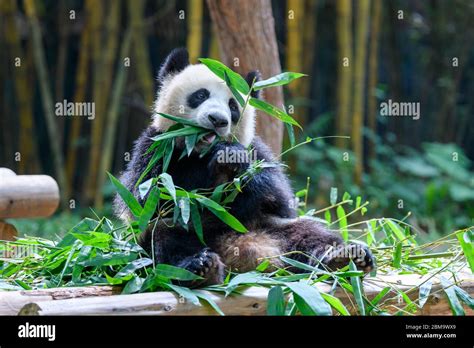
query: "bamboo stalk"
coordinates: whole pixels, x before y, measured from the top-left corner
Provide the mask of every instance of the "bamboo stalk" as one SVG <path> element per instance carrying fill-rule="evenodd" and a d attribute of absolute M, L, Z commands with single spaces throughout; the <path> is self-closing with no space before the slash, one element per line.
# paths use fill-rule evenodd
<path fill-rule="evenodd" d="M 364 126 L 364 99 L 365 95 L 364 91 L 365 83 L 366 47 L 370 4 L 370 0 L 361 0 L 357 2 L 357 12 L 355 50 L 355 60 L 353 88 L 352 130 L 351 134 L 352 138 L 353 150 L 356 157 L 354 178 L 358 186 L 362 184 L 363 165 L 364 161 L 363 150 L 363 139 L 362 130 Z"/>
<path fill-rule="evenodd" d="M 34 49 L 33 53 L 35 58 L 35 64 L 39 79 L 40 84 L 40 88 L 43 104 L 44 116 L 45 116 L 55 170 L 60 188 L 61 203 L 64 207 L 68 194 L 68 190 L 67 180 L 64 169 L 64 161 L 59 142 L 58 132 L 55 121 L 52 94 L 50 88 L 51 85 L 47 68 L 41 35 L 41 29 L 36 15 L 35 0 L 24 0 L 24 4 L 30 26 Z"/>
<path fill-rule="evenodd" d="M 203 0 L 188 0 L 187 3 L 188 14 L 187 17 L 187 27 L 188 31 L 187 40 L 187 47 L 191 63 L 196 63 L 198 58 L 201 57 L 202 35 L 202 28 L 203 6 Z"/>
<path fill-rule="evenodd" d="M 154 94 L 153 73 L 149 57 L 149 53 L 147 41 L 147 35 L 144 29 L 144 12 L 145 0 L 137 0 L 135 1 L 128 1 L 130 15 L 130 19 L 133 30 L 133 42 L 134 48 L 133 53 L 136 59 L 136 64 L 133 65 L 137 70 L 138 78 L 144 99 L 147 106 L 151 106 Z"/>
<path fill-rule="evenodd" d="M 353 63 L 352 56 L 352 42 L 351 38 L 352 34 L 352 2 L 349 0 L 337 0 L 336 5 L 337 16 L 336 20 L 337 36 L 337 47 L 338 57 L 337 64 L 338 68 L 337 89 L 337 98 L 338 104 L 336 122 L 337 135 L 350 135 L 350 128 L 351 96 L 352 67 Z M 336 140 L 336 145 L 341 149 L 345 147 L 348 142 L 341 138 Z M 348 65 L 345 64 L 347 61 Z"/>
<path fill-rule="evenodd" d="M 98 188 L 103 187 L 106 177 L 106 172 L 111 170 L 113 152 L 117 130 L 120 105 L 128 74 L 129 67 L 124 66 L 123 61 L 124 57 L 128 56 L 130 51 L 131 41 L 132 34 L 130 28 L 126 33 L 121 45 L 119 59 L 117 66 L 116 77 L 112 94 L 111 103 L 107 116 L 107 122 L 108 126 L 105 131 L 102 158 L 100 163 L 99 178 L 99 183 Z M 96 200 L 96 204 L 102 205 L 103 201 L 103 196 L 99 191 Z"/>
<path fill-rule="evenodd" d="M 372 1 L 372 13 L 370 35 L 369 43 L 370 42 L 369 62 L 368 90 L 368 127 L 372 130 L 374 137 L 377 135 L 377 124 L 376 120 L 377 114 L 377 103 L 376 90 L 378 75 L 378 56 L 379 38 L 382 1 Z M 372 139 L 369 144 L 369 157 L 374 160 L 376 156 L 375 143 L 375 139 Z"/>
<path fill-rule="evenodd" d="M 86 96 L 86 91 L 91 47 L 90 46 L 90 30 L 87 24 L 89 23 L 91 11 L 93 10 L 94 0 L 87 0 L 85 7 L 85 17 L 87 18 L 84 26 L 80 41 L 79 50 L 79 60 L 76 74 L 75 87 L 74 102 L 84 103 Z M 75 175 L 78 147 L 78 143 L 80 136 L 83 117 L 74 117 L 71 126 L 70 140 L 68 144 L 67 159 L 66 167 L 69 186 L 69 192 L 73 193 L 73 184 L 75 179 Z"/>
<path fill-rule="evenodd" d="M 19 33 L 15 21 L 15 17 L 17 9 L 17 5 L 15 0 L 5 0 L 0 3 L 5 20 L 5 39 L 11 53 L 9 56 L 10 61 L 8 65 L 13 66 L 15 94 L 19 113 L 19 147 L 21 155 L 21 161 L 19 161 L 19 173 L 30 173 L 37 169 L 37 157 L 34 145 L 33 124 L 33 116 L 32 93 L 28 79 L 29 71 L 25 51 L 22 47 Z M 13 63 L 16 58 L 21 58 L 21 66 L 14 66 Z"/>

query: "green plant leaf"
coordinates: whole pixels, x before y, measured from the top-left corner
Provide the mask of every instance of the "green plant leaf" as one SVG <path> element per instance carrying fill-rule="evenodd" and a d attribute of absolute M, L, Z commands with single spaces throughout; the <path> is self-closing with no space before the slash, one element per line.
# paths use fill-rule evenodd
<path fill-rule="evenodd" d="M 195 293 L 197 297 L 202 299 L 208 303 L 219 315 L 224 316 L 225 314 L 210 296 L 209 294 L 203 292 L 197 291 Z"/>
<path fill-rule="evenodd" d="M 161 276 L 170 279 L 186 281 L 203 279 L 202 277 L 198 276 L 191 272 L 182 268 L 181 268 L 166 264 L 158 264 L 155 268 L 155 272 Z"/>
<path fill-rule="evenodd" d="M 161 183 L 173 199 L 174 202 L 177 203 L 176 196 L 176 190 L 172 177 L 167 173 L 162 173 L 161 175 L 160 173 L 159 179 Z"/>
<path fill-rule="evenodd" d="M 104 266 L 121 265 L 128 264 L 133 261 L 139 256 L 135 253 L 123 252 L 112 252 L 105 254 L 97 253 L 93 258 L 79 262 L 77 263 L 82 266 Z"/>
<path fill-rule="evenodd" d="M 474 274 L 474 233 L 471 229 L 467 231 L 463 232 L 457 234 L 456 236 L 462 248 L 465 257 L 468 263 L 472 273 Z"/>
<path fill-rule="evenodd" d="M 208 130 L 198 127 L 190 126 L 188 127 L 184 127 L 177 130 L 171 131 L 170 131 L 163 133 L 151 138 L 154 142 L 159 142 L 168 139 L 170 139 L 178 137 L 182 137 L 200 133 L 203 132 L 208 131 Z"/>
<path fill-rule="evenodd" d="M 345 242 L 347 242 L 349 238 L 349 236 L 347 228 L 347 219 L 345 211 L 342 205 L 339 205 L 336 210 L 336 212 L 339 222 L 339 229 L 340 227 L 342 237 Z"/>
<path fill-rule="evenodd" d="M 190 216 L 190 202 L 188 198 L 186 197 L 184 197 L 179 199 L 178 204 L 181 213 L 181 217 L 185 225 L 186 224 L 187 224 L 189 220 Z"/>
<path fill-rule="evenodd" d="M 474 310 L 474 299 L 465 291 L 458 286 L 456 285 L 452 286 L 454 287 L 455 292 L 460 300 L 464 302 L 470 308 Z"/>
<path fill-rule="evenodd" d="M 285 85 L 296 79 L 300 78 L 307 75 L 305 74 L 293 72 L 285 72 L 280 74 L 279 74 L 265 80 L 255 82 L 253 89 L 256 90 L 260 90 L 266 88 L 277 86 Z"/>
<path fill-rule="evenodd" d="M 202 197 L 197 199 L 200 203 L 221 220 L 233 229 L 238 232 L 245 232 L 249 231 L 240 223 L 239 220 L 229 213 L 221 206 L 217 203 L 205 197 Z"/>
<path fill-rule="evenodd" d="M 397 243 L 394 249 L 392 264 L 393 267 L 398 269 L 401 267 L 402 251 L 402 246 L 403 246 L 401 242 L 400 242 L 398 243 Z"/>
<path fill-rule="evenodd" d="M 125 286 L 122 291 L 122 294 L 130 294 L 135 293 L 139 291 L 143 285 L 144 281 L 144 279 L 136 275 L 130 280 L 129 280 Z"/>
<path fill-rule="evenodd" d="M 328 303 L 326 302 L 317 288 L 303 282 L 299 282 L 295 283 L 284 283 L 294 294 L 295 303 L 300 311 L 304 315 L 324 315 L 328 316 L 332 315 L 332 310 Z"/>
<path fill-rule="evenodd" d="M 201 306 L 198 296 L 191 290 L 185 287 L 178 286 L 173 284 L 168 284 L 167 286 L 188 301 L 193 304 L 197 306 Z"/>
<path fill-rule="evenodd" d="M 195 232 L 199 239 L 202 244 L 206 245 L 204 241 L 203 233 L 203 229 L 202 225 L 201 218 L 198 206 L 198 204 L 195 200 L 194 204 L 191 204 L 190 207 L 191 218 L 193 223 L 193 225 Z"/>
<path fill-rule="evenodd" d="M 231 85 L 240 92 L 247 96 L 250 92 L 250 88 L 248 84 L 244 78 L 240 75 L 229 68 L 220 62 L 216 60 L 208 58 L 199 58 L 199 61 L 205 65 L 216 75 L 220 78 L 225 81 L 225 74 L 227 74 Z"/>
<path fill-rule="evenodd" d="M 321 295 L 327 303 L 328 303 L 336 310 L 341 314 L 344 316 L 350 316 L 350 313 L 344 305 L 338 298 L 326 293 L 321 293 Z"/>
<path fill-rule="evenodd" d="M 154 262 L 149 258 L 140 258 L 133 261 L 124 267 L 118 272 L 115 274 L 114 278 L 122 278 L 127 276 L 135 272 L 140 269 L 152 264 Z"/>
<path fill-rule="evenodd" d="M 159 115 L 163 117 L 184 125 L 186 125 L 198 128 L 202 128 L 199 124 L 191 119 L 184 118 L 171 115 L 163 113 L 158 113 Z"/>
<path fill-rule="evenodd" d="M 456 294 L 456 292 L 452 283 L 442 276 L 441 275 L 440 280 L 443 288 L 447 296 L 450 307 L 454 315 L 459 316 L 464 316 L 465 314 L 464 310 Z"/>
<path fill-rule="evenodd" d="M 147 227 L 149 222 L 152 218 L 156 212 L 160 199 L 160 191 L 158 187 L 154 186 L 151 190 L 149 194 L 141 214 L 139 218 L 139 229 L 143 232 Z"/>
<path fill-rule="evenodd" d="M 283 316 L 285 313 L 285 300 L 282 288 L 278 285 L 271 288 L 268 294 L 267 307 L 267 315 L 274 316 Z"/>
<path fill-rule="evenodd" d="M 281 109 L 262 100 L 256 98 L 250 97 L 249 104 L 255 108 L 261 110 L 269 115 L 274 117 L 285 123 L 291 124 L 296 126 L 302 129 L 302 128 L 294 118 L 289 115 Z"/>
<path fill-rule="evenodd" d="M 353 292 L 354 297 L 359 309 L 360 314 L 362 315 L 366 315 L 366 311 L 363 298 L 364 293 L 360 277 L 350 277 L 350 281 L 352 286 Z M 352 271 L 357 271 L 357 268 L 353 261 L 351 260 L 349 265 L 349 269 Z"/>
<path fill-rule="evenodd" d="M 120 196 L 123 200 L 134 216 L 137 218 L 141 215 L 142 211 L 142 207 L 141 206 L 131 192 L 117 179 L 111 174 L 107 172 L 109 178 L 116 189 Z"/>
<path fill-rule="evenodd" d="M 231 91 L 235 98 L 241 106 L 242 107 L 244 107 L 245 103 L 245 102 L 242 96 L 236 88 L 234 88 L 226 71 L 224 71 L 224 79 L 226 83 L 226 84 Z"/>
<path fill-rule="evenodd" d="M 419 299 L 418 304 L 420 308 L 422 308 L 428 299 L 429 295 L 431 291 L 432 286 L 432 282 L 433 281 L 429 280 L 425 282 L 419 287 Z"/>

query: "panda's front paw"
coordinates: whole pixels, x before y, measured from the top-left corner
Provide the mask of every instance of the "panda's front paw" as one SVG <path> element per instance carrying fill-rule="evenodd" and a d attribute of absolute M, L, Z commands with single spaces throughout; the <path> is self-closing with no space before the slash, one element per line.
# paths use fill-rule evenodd
<path fill-rule="evenodd" d="M 323 263 L 327 265 L 331 270 L 336 270 L 345 266 L 352 260 L 355 264 L 359 270 L 361 270 L 366 273 L 368 273 L 374 269 L 375 265 L 374 257 L 371 251 L 366 245 L 358 243 L 351 243 L 349 244 L 340 246 L 336 248 L 324 257 Z"/>
<path fill-rule="evenodd" d="M 238 143 L 224 143 L 217 146 L 209 165 L 209 168 L 220 182 L 232 181 L 236 177 L 240 175 L 247 170 L 251 162 L 252 154 L 245 147 Z"/>
<path fill-rule="evenodd" d="M 185 284 L 183 284 L 189 286 L 201 286 L 206 285 L 219 284 L 224 281 L 225 267 L 218 254 L 212 251 L 207 247 L 196 254 L 185 259 L 179 264 L 179 267 L 183 268 L 203 278 L 204 279 Z"/>

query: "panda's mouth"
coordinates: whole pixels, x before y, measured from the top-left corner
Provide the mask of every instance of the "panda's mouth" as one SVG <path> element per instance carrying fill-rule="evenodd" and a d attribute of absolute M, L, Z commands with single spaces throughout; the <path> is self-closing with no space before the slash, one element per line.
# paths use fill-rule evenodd
<path fill-rule="evenodd" d="M 208 144 L 212 144 L 213 142 L 216 138 L 216 133 L 212 132 L 203 136 L 202 139 L 203 142 Z"/>

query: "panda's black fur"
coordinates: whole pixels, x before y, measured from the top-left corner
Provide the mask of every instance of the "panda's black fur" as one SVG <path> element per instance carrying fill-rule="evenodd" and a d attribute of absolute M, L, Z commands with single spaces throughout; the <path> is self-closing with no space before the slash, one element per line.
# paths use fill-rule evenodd
<path fill-rule="evenodd" d="M 197 285 L 218 283 L 223 281 L 226 268 L 235 271 L 252 271 L 264 257 L 270 257 L 293 251 L 298 251 L 314 256 L 309 258 L 298 252 L 290 256 L 300 261 L 313 264 L 315 259 L 324 255 L 324 263 L 332 269 L 348 264 L 349 258 L 326 253 L 328 246 L 340 246 L 344 244 L 337 234 L 327 230 L 313 219 L 307 218 L 297 218 L 294 207 L 294 195 L 287 177 L 279 165 L 264 168 L 244 184 L 241 192 L 229 206 L 229 211 L 250 231 L 243 234 L 234 231 L 210 213 L 202 212 L 205 246 L 200 242 L 192 228 L 188 232 L 182 226 L 160 223 L 151 234 L 152 226 L 141 236 L 140 243 L 150 255 L 154 250 L 155 262 L 166 263 L 182 267 L 202 276 L 204 280 Z M 250 163 L 219 163 L 216 158 L 221 150 L 247 151 L 244 146 L 237 142 L 223 141 L 218 143 L 203 157 L 194 152 L 188 157 L 180 159 L 181 149 L 175 150 L 167 170 L 176 185 L 187 190 L 214 188 L 220 184 L 231 181 L 247 169 Z M 121 178 L 122 183 L 131 191 L 141 204 L 144 203 L 139 194 L 135 184 L 150 160 L 152 154 L 145 154 L 152 142 L 151 138 L 162 132 L 151 124 L 141 135 L 135 143 L 131 160 Z M 179 49 L 172 52 L 165 62 L 159 73 L 161 82 L 169 75 L 178 73 L 189 64 L 186 50 Z M 256 159 L 271 163 L 277 163 L 271 151 L 258 136 L 254 136 L 250 146 L 256 154 Z M 363 258 L 354 258 L 360 269 L 369 270 L 373 267 L 372 257 L 368 249 L 364 248 Z M 130 214 L 124 203 L 118 195 L 115 200 L 115 210 L 117 215 Z M 162 164 L 160 163 L 151 170 L 143 181 L 161 174 Z M 249 83 L 260 76 L 255 71 L 246 76 Z M 278 258 L 271 258 L 273 265 L 283 266 Z"/>

